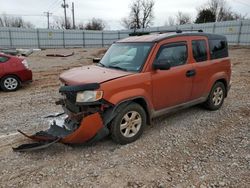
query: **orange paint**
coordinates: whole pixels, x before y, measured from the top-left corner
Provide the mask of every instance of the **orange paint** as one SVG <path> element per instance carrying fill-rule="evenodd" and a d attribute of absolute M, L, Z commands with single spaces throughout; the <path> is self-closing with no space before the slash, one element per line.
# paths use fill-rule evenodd
<path fill-rule="evenodd" d="M 99 113 L 94 113 L 82 119 L 80 126 L 76 131 L 62 139 L 61 142 L 63 143 L 80 144 L 85 142 L 95 136 L 98 131 L 103 127 L 103 123 L 101 117 Z"/>

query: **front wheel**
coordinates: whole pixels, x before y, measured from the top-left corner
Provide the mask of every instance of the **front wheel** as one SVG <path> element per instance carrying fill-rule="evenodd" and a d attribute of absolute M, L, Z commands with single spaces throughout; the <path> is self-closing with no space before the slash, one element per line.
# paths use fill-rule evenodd
<path fill-rule="evenodd" d="M 15 91 L 20 87 L 20 83 L 18 79 L 19 78 L 17 78 L 14 76 L 7 76 L 2 79 L 0 84 L 2 89 L 5 91 Z"/>
<path fill-rule="evenodd" d="M 211 90 L 207 100 L 204 104 L 207 109 L 211 110 L 215 110 L 219 109 L 222 105 L 223 104 L 226 92 L 224 84 L 222 82 L 219 82 L 215 83 Z"/>
<path fill-rule="evenodd" d="M 111 124 L 111 136 L 113 140 L 117 143 L 124 145 L 135 141 L 136 140 L 142 135 L 144 127 L 145 127 L 146 123 L 146 114 L 144 110 L 139 104 L 135 103 L 131 103 L 124 108 L 122 109 L 118 109 L 118 114 L 114 119 Z"/>

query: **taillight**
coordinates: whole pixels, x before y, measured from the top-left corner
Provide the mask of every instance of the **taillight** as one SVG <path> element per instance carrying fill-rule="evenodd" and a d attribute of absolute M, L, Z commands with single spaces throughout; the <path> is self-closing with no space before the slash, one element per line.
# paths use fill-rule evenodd
<path fill-rule="evenodd" d="M 28 62 L 24 59 L 22 62 L 22 64 L 26 67 L 24 68 L 29 69 Z"/>

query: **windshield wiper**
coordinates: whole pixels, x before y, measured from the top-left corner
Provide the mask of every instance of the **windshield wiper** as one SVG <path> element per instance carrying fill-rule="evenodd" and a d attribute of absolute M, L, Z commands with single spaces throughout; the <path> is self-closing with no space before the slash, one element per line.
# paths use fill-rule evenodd
<path fill-rule="evenodd" d="M 112 68 L 121 70 L 125 71 L 129 71 L 125 68 L 123 68 L 118 66 L 114 66 L 110 65 L 109 67 L 108 65 L 108 68 Z"/>

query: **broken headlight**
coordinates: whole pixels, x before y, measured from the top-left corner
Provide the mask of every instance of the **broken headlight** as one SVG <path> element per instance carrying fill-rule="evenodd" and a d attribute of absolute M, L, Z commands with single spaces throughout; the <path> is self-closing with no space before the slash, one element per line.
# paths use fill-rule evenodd
<path fill-rule="evenodd" d="M 76 102 L 80 103 L 87 102 L 94 102 L 100 100 L 103 96 L 103 91 L 85 91 L 81 92 L 77 92 L 76 101 Z"/>

